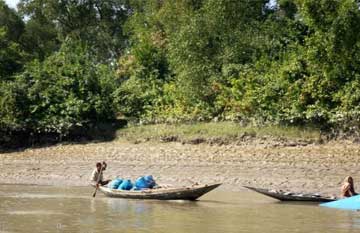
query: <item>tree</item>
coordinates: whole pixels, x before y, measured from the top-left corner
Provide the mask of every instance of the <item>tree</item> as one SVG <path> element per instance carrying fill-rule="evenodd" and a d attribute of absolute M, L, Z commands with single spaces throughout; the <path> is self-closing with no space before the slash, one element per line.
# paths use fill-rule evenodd
<path fill-rule="evenodd" d="M 0 99 L 10 98 L 14 101 L 3 101 L 3 109 L 14 109 L 9 114 L 16 113 L 11 117 L 18 121 L 20 116 L 21 127 L 31 132 L 44 133 L 55 133 L 61 135 L 66 135 L 78 127 L 84 127 L 92 123 L 97 123 L 114 119 L 115 113 L 112 96 L 113 88 L 113 72 L 105 66 L 96 64 L 88 51 L 86 46 L 81 43 L 67 39 L 59 51 L 47 58 L 42 63 L 36 60 L 28 64 L 24 72 L 15 78 L 13 91 L 7 94 Z M 22 92 L 26 93 L 24 99 L 15 98 L 11 93 L 17 93 L 16 87 L 22 87 Z M 21 106 L 20 102 L 27 103 Z M 4 117 L 5 120 L 10 117 Z"/>
<path fill-rule="evenodd" d="M 24 64 L 26 55 L 19 44 L 13 41 L 9 40 L 9 37 L 5 27 L 0 27 L 0 81 L 11 79 L 11 76 L 22 69 L 23 65 Z"/>
<path fill-rule="evenodd" d="M 107 61 L 107 59 L 116 59 L 119 54 L 123 51 L 126 41 L 123 35 L 123 31 L 122 26 L 129 14 L 128 0 L 111 0 L 107 1 L 97 0 L 63 0 L 59 1 L 51 0 L 22 0 L 19 4 L 19 9 L 23 16 L 29 17 L 32 27 L 38 29 L 37 24 L 41 25 L 45 24 L 49 28 L 51 25 L 56 26 L 59 38 L 63 40 L 69 37 L 82 41 L 89 45 L 90 51 L 97 57 L 99 61 Z"/>
<path fill-rule="evenodd" d="M 323 118 L 328 121 L 346 125 L 347 119 L 360 118 L 358 105 L 360 100 L 358 96 L 358 87 L 360 67 L 358 63 L 360 55 L 359 51 L 360 41 L 360 15 L 358 1 L 351 0 L 337 1 L 333 0 L 329 1 L 314 1 L 304 0 L 298 2 L 304 20 L 309 26 L 313 33 L 309 37 L 305 48 L 306 54 L 306 60 L 309 73 L 304 91 L 308 97 L 309 101 L 309 113 L 325 112 L 327 114 Z"/>
<path fill-rule="evenodd" d="M 3 27 L 7 32 L 7 39 L 11 40 L 12 41 L 19 42 L 21 36 L 24 31 L 25 26 L 22 20 L 15 10 L 8 7 L 4 1 L 0 0 L 0 27 Z"/>
<path fill-rule="evenodd" d="M 0 0 L 0 80 L 10 79 L 13 74 L 21 70 L 26 60 L 26 55 L 22 48 L 20 43 L 20 39 L 24 30 L 24 25 L 21 19 L 14 10 L 9 8 L 4 1 Z"/>

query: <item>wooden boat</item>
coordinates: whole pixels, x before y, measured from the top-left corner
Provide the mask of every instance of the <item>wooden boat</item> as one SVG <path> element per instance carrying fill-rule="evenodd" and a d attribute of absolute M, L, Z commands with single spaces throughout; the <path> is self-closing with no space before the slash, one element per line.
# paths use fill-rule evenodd
<path fill-rule="evenodd" d="M 244 187 L 251 190 L 269 197 L 274 198 L 281 201 L 286 201 L 307 202 L 328 202 L 337 200 L 337 198 L 336 197 L 332 197 L 324 196 L 318 194 L 304 193 L 297 193 L 287 192 L 280 190 L 273 190 L 258 188 L 251 187 L 247 186 L 242 186 Z"/>
<path fill-rule="evenodd" d="M 198 185 L 189 187 L 175 188 L 162 188 L 148 189 L 136 191 L 132 190 L 130 191 L 111 189 L 104 186 L 100 186 L 99 189 L 105 195 L 109 197 L 119 198 L 136 199 L 145 199 L 168 200 L 189 200 L 194 201 L 203 195 L 207 193 L 221 185 L 221 182 L 216 184 L 206 185 Z"/>

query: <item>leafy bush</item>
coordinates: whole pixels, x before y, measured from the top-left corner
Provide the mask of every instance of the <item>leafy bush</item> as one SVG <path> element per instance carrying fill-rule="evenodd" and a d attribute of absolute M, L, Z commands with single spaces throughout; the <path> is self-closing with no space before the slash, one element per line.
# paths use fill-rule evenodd
<path fill-rule="evenodd" d="M 17 76 L 14 82 L 2 83 L 3 87 L 0 96 L 1 103 L 0 120 L 2 126 L 16 130 L 25 130 L 38 133 L 55 133 L 62 136 L 66 135 L 77 127 L 89 125 L 91 123 L 97 123 L 114 119 L 115 117 L 115 110 L 112 97 L 114 86 L 113 73 L 109 68 L 95 63 L 88 54 L 86 46 L 80 43 L 69 40 L 62 45 L 60 51 L 45 59 L 44 62 L 34 61 L 26 65 L 25 71 Z"/>

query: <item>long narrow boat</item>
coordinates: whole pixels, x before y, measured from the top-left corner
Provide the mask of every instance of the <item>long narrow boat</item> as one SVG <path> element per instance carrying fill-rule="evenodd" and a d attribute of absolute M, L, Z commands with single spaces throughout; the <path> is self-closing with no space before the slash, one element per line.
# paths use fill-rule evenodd
<path fill-rule="evenodd" d="M 242 186 L 244 187 L 251 190 L 269 197 L 274 198 L 281 201 L 286 201 L 307 202 L 318 202 L 318 203 L 334 201 L 337 200 L 336 197 L 332 197 L 324 196 L 318 194 L 304 193 L 297 193 L 287 192 L 279 190 L 273 190 L 258 188 L 246 186 Z"/>
<path fill-rule="evenodd" d="M 198 185 L 189 187 L 175 188 L 164 188 L 148 189 L 136 191 L 130 190 L 132 191 L 118 190 L 109 188 L 104 186 L 100 186 L 99 189 L 105 195 L 109 197 L 119 198 L 136 199 L 145 199 L 168 200 L 189 200 L 194 201 L 203 195 L 207 193 L 221 185 L 221 182 L 216 184 L 206 185 Z"/>

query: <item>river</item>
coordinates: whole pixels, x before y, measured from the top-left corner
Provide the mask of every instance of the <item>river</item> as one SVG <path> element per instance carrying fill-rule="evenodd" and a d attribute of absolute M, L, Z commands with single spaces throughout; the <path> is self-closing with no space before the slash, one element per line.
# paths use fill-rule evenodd
<path fill-rule="evenodd" d="M 178 201 L 129 200 L 108 198 L 99 193 L 95 198 L 91 197 L 93 189 L 89 187 L 63 187 L 41 186 L 0 185 L 0 233 L 25 232 L 79 232 L 84 233 L 107 232 L 126 232 L 131 233 L 135 232 L 176 233 L 193 233 L 210 232 L 217 233 L 248 232 L 280 233 L 299 232 L 310 233 L 314 232 L 339 233 L 360 232 L 360 212 L 344 211 L 325 208 L 312 204 L 284 204 L 251 192 L 230 192 L 219 190 L 211 192 L 196 202 Z"/>

